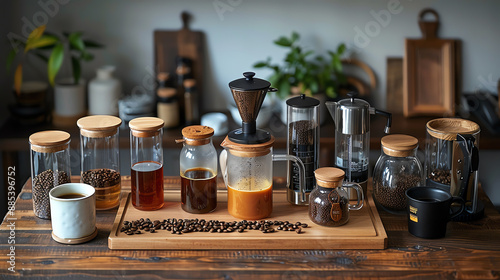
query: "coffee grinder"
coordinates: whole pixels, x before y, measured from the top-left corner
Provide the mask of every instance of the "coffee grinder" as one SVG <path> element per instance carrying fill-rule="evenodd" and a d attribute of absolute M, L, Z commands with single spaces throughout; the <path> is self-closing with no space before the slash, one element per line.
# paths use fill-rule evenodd
<path fill-rule="evenodd" d="M 304 182 L 304 166 L 298 157 L 287 155 L 272 155 L 272 148 L 275 138 L 267 131 L 256 128 L 256 119 L 265 97 L 268 91 L 277 91 L 268 81 L 256 78 L 254 72 L 244 72 L 244 78 L 235 80 L 229 83 L 232 94 L 242 119 L 242 127 L 230 132 L 221 145 L 224 149 L 220 156 L 220 164 L 223 177 L 228 190 L 228 211 L 233 217 L 250 220 L 262 219 L 268 217 L 272 210 L 272 186 L 273 182 L 272 161 L 291 160 L 295 162 L 299 168 L 301 190 L 305 200 L 305 194 L 303 190 Z"/>

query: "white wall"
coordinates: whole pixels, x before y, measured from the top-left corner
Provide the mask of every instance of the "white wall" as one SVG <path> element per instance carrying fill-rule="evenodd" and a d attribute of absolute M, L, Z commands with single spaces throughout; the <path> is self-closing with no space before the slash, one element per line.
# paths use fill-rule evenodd
<path fill-rule="evenodd" d="M 200 30 L 206 33 L 207 46 L 206 88 L 208 107 L 212 109 L 224 109 L 225 105 L 218 98 L 230 98 L 227 82 L 240 77 L 242 72 L 252 69 L 252 63 L 270 56 L 276 61 L 281 60 L 284 51 L 271 42 L 281 35 L 288 35 L 294 30 L 301 34 L 305 46 L 323 51 L 335 48 L 341 42 L 347 43 L 356 56 L 366 62 L 375 70 L 379 84 L 375 94 L 378 107 L 384 107 L 386 62 L 387 56 L 404 56 L 404 37 L 421 37 L 417 22 L 418 11 L 426 7 L 432 7 L 440 13 L 441 24 L 439 36 L 449 38 L 459 38 L 463 40 L 463 90 L 468 91 L 488 87 L 496 83 L 500 75 L 500 57 L 497 52 L 500 41 L 498 34 L 500 2 L 495 0 L 483 1 L 453 0 L 429 1 L 393 0 L 375 1 L 371 0 L 329 1 L 278 0 L 274 1 L 248 0 L 137 1 L 133 0 L 47 0 L 33 1 L 14 1 L 16 9 L 12 16 L 10 30 L 20 34 L 26 19 L 33 24 L 48 21 L 48 30 L 83 30 L 88 36 L 105 44 L 107 49 L 97 52 L 96 60 L 84 66 L 84 74 L 88 80 L 93 77 L 95 68 L 103 64 L 115 64 L 118 68 L 118 76 L 123 80 L 125 92 L 129 93 L 136 86 L 148 87 L 142 81 L 151 77 L 149 69 L 153 69 L 153 29 L 177 29 L 181 28 L 180 13 L 185 10 L 193 15 L 192 29 Z M 356 35 L 356 27 L 370 35 L 365 47 Z M 383 16 L 382 25 L 376 22 L 375 14 L 390 14 L 390 20 Z M 260 70 L 258 76 L 266 78 L 270 73 Z M 48 9 L 37 3 L 46 3 Z M 222 9 L 217 11 L 215 5 Z"/>

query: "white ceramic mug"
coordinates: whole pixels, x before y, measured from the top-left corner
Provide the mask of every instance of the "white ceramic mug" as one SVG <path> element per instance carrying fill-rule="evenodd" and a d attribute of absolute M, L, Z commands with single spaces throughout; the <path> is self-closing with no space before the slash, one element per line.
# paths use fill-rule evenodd
<path fill-rule="evenodd" d="M 52 189 L 49 194 L 50 198 L 51 217 L 52 227 L 52 236 L 55 241 L 68 244 L 75 244 L 85 242 L 94 238 L 97 233 L 96 224 L 95 189 L 91 185 L 80 183 L 66 183 L 58 186 Z M 64 198 L 71 194 L 79 194 L 81 197 L 71 198 Z"/>

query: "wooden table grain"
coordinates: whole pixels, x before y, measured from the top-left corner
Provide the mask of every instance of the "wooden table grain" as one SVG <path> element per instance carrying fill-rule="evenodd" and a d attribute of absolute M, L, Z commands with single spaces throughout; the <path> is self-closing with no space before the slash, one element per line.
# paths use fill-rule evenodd
<path fill-rule="evenodd" d="M 411 279 L 420 278 L 443 279 L 500 279 L 500 216 L 482 190 L 480 196 L 486 205 L 484 219 L 468 223 L 456 222 L 448 224 L 446 238 L 431 240 L 414 237 L 407 232 L 406 217 L 389 214 L 380 209 L 379 213 L 388 236 L 388 249 L 382 250 L 185 250 L 108 250 L 108 238 L 117 210 L 98 211 L 97 218 L 98 236 L 90 242 L 78 245 L 63 245 L 52 240 L 50 221 L 38 219 L 32 214 L 31 185 L 29 180 L 21 191 L 11 215 L 7 213 L 0 228 L 0 279 L 162 279 L 167 278 L 188 279 L 317 279 L 327 277 L 342 279 L 364 278 L 377 279 Z M 275 178 L 275 186 L 283 188 L 284 178 Z M 15 272 L 9 270 L 13 263 Z"/>

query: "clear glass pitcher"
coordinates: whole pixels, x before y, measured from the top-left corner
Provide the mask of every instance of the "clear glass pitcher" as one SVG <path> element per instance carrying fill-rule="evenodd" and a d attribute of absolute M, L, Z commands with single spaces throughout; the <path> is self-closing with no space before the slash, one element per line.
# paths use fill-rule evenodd
<path fill-rule="evenodd" d="M 248 220 L 256 220 L 265 218 L 271 215 L 273 204 L 272 199 L 273 177 L 272 161 L 285 161 L 290 160 L 297 164 L 299 168 L 301 192 L 305 200 L 304 181 L 304 166 L 301 160 L 295 156 L 287 155 L 272 155 L 272 146 L 275 138 L 271 135 L 271 140 L 261 144 L 238 144 L 226 138 L 221 145 L 224 149 L 220 156 L 220 164 L 223 177 L 226 186 L 228 190 L 228 211 L 233 217 Z"/>

